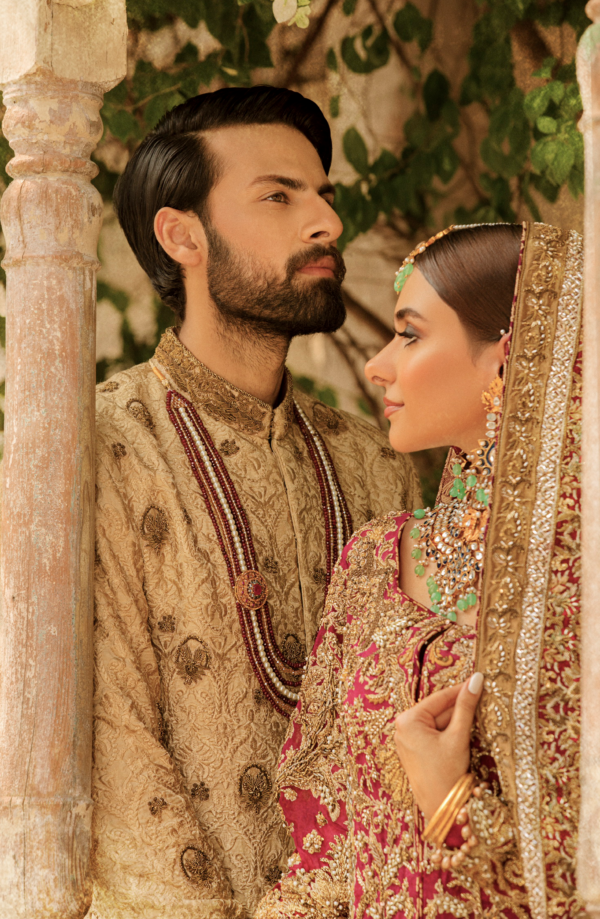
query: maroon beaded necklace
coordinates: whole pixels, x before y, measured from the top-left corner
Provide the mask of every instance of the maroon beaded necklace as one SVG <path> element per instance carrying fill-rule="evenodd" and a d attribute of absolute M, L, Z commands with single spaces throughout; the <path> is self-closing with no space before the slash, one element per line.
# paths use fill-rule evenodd
<path fill-rule="evenodd" d="M 251 531 L 245 511 L 222 457 L 192 403 L 179 393 L 170 389 L 166 379 L 155 366 L 150 365 L 167 390 L 166 406 L 169 416 L 179 436 L 206 505 L 223 556 L 234 595 L 243 639 L 249 661 L 264 695 L 277 712 L 289 718 L 298 699 L 305 664 L 286 659 L 275 640 L 268 600 L 268 588 L 264 576 L 259 572 Z M 329 585 L 334 566 L 352 532 L 352 522 L 331 457 L 324 442 L 299 405 L 294 403 L 294 416 L 305 441 L 318 480 L 325 525 L 327 563 L 326 572 L 326 590 Z"/>

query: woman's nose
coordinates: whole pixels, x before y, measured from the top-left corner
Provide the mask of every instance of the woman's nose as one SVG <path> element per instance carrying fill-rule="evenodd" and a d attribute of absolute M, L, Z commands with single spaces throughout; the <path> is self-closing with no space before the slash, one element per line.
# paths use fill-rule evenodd
<path fill-rule="evenodd" d="M 391 359 L 391 350 L 393 343 L 393 341 L 366 363 L 364 370 L 365 375 L 368 381 L 375 385 L 382 386 L 389 386 L 395 379 L 394 365 Z"/>

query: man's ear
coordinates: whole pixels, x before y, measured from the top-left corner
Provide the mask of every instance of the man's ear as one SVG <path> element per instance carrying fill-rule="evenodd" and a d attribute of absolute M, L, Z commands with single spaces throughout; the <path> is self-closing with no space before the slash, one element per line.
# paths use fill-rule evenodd
<path fill-rule="evenodd" d="M 207 246 L 206 236 L 201 222 L 196 214 L 185 212 L 169 207 L 163 207 L 156 214 L 154 220 L 154 230 L 157 240 L 168 255 L 174 260 L 184 266 L 191 267 L 196 267 L 206 260 Z"/>

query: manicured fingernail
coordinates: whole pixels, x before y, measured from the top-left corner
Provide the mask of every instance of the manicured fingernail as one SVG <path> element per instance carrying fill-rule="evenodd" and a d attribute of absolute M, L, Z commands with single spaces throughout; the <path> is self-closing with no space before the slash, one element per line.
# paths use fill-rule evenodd
<path fill-rule="evenodd" d="M 484 678 L 483 674 L 479 672 L 474 673 L 469 681 L 468 688 L 469 692 L 475 695 L 479 694 L 483 684 Z"/>

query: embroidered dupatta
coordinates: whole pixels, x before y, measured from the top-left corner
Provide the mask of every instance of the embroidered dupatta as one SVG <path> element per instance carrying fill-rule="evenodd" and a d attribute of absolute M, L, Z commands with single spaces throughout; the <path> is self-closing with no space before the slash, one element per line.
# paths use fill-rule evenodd
<path fill-rule="evenodd" d="M 565 877 L 573 875 L 579 802 L 579 607 L 580 553 L 581 325 L 583 246 L 579 234 L 540 224 L 526 224 L 513 315 L 510 353 L 506 369 L 504 404 L 496 454 L 492 508 L 486 543 L 476 666 L 486 676 L 477 725 L 481 740 L 495 758 L 504 798 L 513 813 L 532 918 L 537 919 L 572 915 L 576 896 Z"/>

